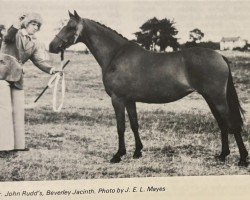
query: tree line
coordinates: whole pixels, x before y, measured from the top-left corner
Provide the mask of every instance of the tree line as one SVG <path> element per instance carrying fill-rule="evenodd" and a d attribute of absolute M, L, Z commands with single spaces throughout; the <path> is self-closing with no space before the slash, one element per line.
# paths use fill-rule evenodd
<path fill-rule="evenodd" d="M 0 50 L 1 48 L 2 42 L 4 34 L 5 34 L 6 30 L 5 26 L 2 24 L 0 24 Z"/>
<path fill-rule="evenodd" d="M 134 33 L 136 37 L 136 39 L 132 41 L 136 42 L 146 49 L 148 50 L 159 51 L 165 51 L 169 49 L 171 51 L 175 51 L 180 49 L 194 47 L 198 46 L 203 47 L 214 49 L 219 49 L 220 47 L 219 43 L 213 42 L 212 41 L 204 42 L 201 41 L 205 34 L 199 29 L 197 28 L 194 29 L 189 32 L 189 38 L 190 40 L 183 44 L 179 44 L 178 39 L 176 36 L 178 34 L 178 30 L 175 28 L 175 24 L 174 20 L 170 20 L 166 18 L 160 20 L 155 17 L 153 18 L 148 20 L 144 23 L 141 26 L 139 31 Z"/>

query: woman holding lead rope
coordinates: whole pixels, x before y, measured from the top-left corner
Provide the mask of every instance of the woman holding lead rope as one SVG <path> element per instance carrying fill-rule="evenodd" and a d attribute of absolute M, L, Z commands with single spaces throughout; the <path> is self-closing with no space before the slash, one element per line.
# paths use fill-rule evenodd
<path fill-rule="evenodd" d="M 29 13 L 20 17 L 17 24 L 12 25 L 8 30 L 3 40 L 0 57 L 0 129 L 0 151 L 26 151 L 30 150 L 26 146 L 25 142 L 24 113 L 24 101 L 23 78 L 23 74 L 22 65 L 29 59 L 41 70 L 49 74 L 54 74 L 62 70 L 56 70 L 47 63 L 45 55 L 46 55 L 45 48 L 39 45 L 35 37 L 35 33 L 40 30 L 42 23 L 42 19 L 40 15 L 36 13 Z"/>

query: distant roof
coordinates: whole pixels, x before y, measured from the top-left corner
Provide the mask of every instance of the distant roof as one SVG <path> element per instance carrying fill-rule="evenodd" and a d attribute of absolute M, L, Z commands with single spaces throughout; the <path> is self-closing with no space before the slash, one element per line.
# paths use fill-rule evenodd
<path fill-rule="evenodd" d="M 239 37 L 222 37 L 221 42 L 234 42 L 239 40 L 241 38 Z"/>

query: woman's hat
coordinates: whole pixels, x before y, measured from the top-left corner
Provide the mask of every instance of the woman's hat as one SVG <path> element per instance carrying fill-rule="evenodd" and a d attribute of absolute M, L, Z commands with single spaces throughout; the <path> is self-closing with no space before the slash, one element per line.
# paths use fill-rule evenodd
<path fill-rule="evenodd" d="M 34 22 L 38 23 L 39 27 L 39 30 L 41 26 L 43 21 L 41 15 L 37 13 L 29 13 L 27 14 L 26 14 L 24 18 L 21 22 L 21 27 L 27 27 L 30 22 Z"/>

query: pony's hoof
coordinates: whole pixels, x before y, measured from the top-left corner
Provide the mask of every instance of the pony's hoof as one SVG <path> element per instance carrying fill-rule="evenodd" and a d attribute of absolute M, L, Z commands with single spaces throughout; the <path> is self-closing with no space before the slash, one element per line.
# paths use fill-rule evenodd
<path fill-rule="evenodd" d="M 221 162 L 225 162 L 226 160 L 226 156 L 219 154 L 221 155 L 215 155 L 215 159 Z"/>
<path fill-rule="evenodd" d="M 133 156 L 134 159 L 140 159 L 138 158 L 142 157 L 142 155 L 141 151 L 139 151 L 137 152 L 136 150 Z"/>
<path fill-rule="evenodd" d="M 241 160 L 238 162 L 238 166 L 245 167 L 246 167 L 250 164 L 245 160 Z"/>
<path fill-rule="evenodd" d="M 121 157 L 115 156 L 110 160 L 110 163 L 119 163 L 121 161 Z"/>

